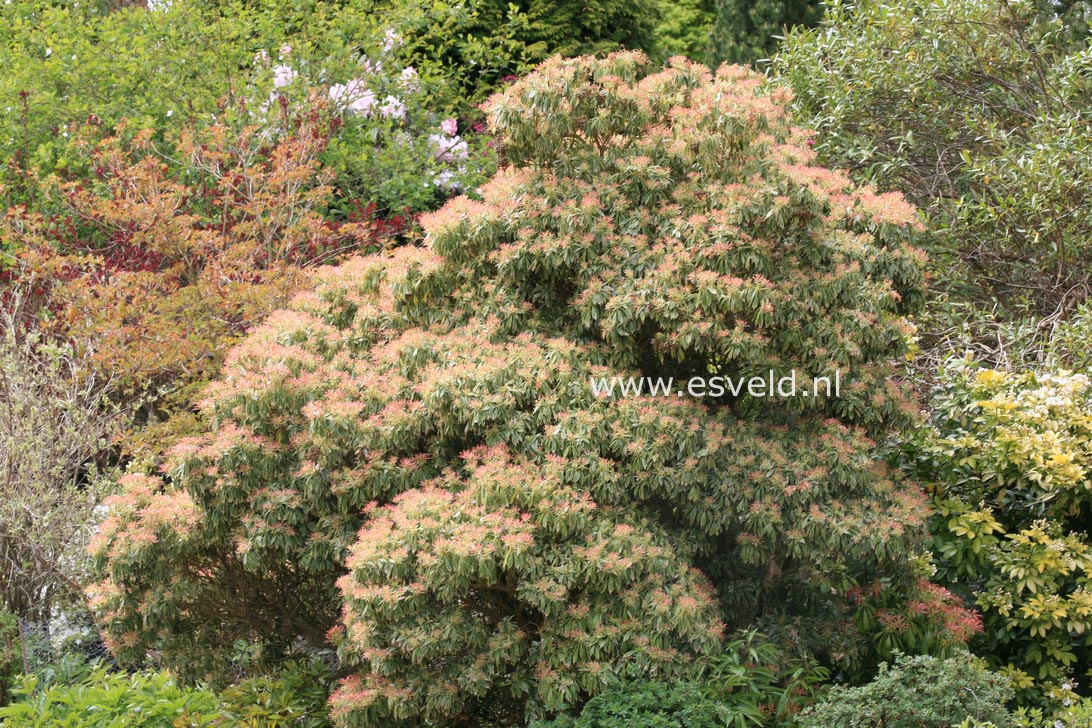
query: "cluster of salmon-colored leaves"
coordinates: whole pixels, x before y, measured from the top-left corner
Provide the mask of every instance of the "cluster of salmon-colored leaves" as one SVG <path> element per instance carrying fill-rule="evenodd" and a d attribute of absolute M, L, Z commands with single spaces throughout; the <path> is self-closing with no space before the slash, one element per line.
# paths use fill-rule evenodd
<path fill-rule="evenodd" d="M 330 175 L 319 160 L 333 132 L 331 116 L 319 104 L 301 112 L 275 135 L 256 126 L 239 129 L 223 123 L 197 131 L 187 131 L 173 144 L 155 139 L 152 129 L 130 130 L 125 123 L 105 134 L 93 120 L 77 131 L 77 151 L 90 174 L 37 180 L 46 200 L 38 213 L 19 207 L 9 210 L 0 228 L 5 244 L 15 252 L 16 265 L 2 273 L 43 307 L 44 319 L 57 335 L 88 345 L 90 359 L 132 395 L 206 381 L 216 373 L 229 344 L 286 302 L 307 280 L 309 266 L 379 244 L 383 230 L 364 218 L 336 223 L 325 214 L 333 193 Z"/>
<path fill-rule="evenodd" d="M 140 476 L 115 501 L 93 549 L 104 579 L 93 588 L 99 612 L 121 658 L 156 653 L 192 675 L 227 670 L 234 641 L 247 639 L 272 660 L 297 644 L 337 644 L 346 676 L 331 705 L 345 726 L 512 724 L 586 699 L 618 677 L 680 675 L 717 650 L 724 628 L 761 622 L 772 628 L 814 614 L 865 655 L 877 627 L 856 617 L 870 600 L 949 641 L 961 639 L 948 601 L 924 595 L 910 565 L 926 513 L 923 496 L 877 458 L 874 440 L 907 420 L 907 406 L 887 378 L 923 292 L 914 210 L 899 197 L 856 187 L 844 175 L 812 166 L 807 133 L 790 125 L 786 94 L 743 68 L 708 69 L 679 59 L 656 71 L 640 53 L 619 53 L 604 59 L 553 60 L 488 103 L 487 114 L 509 164 L 475 198 L 458 198 L 424 220 L 429 246 L 352 259 L 323 273 L 233 349 L 201 404 L 208 432 L 177 443 L 155 476 Z M 848 382 L 841 398 L 596 397 L 590 377 L 765 374 L 797 370 L 801 385 L 840 370 Z"/>

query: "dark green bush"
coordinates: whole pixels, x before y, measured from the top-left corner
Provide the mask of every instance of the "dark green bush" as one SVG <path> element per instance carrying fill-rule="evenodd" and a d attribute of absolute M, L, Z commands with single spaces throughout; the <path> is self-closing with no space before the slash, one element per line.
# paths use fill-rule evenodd
<path fill-rule="evenodd" d="M 656 39 L 660 51 L 664 56 L 683 55 L 695 61 L 710 64 L 713 60 L 713 39 L 712 35 L 716 11 L 714 0 L 662 0 L 659 20 L 655 29 Z"/>
<path fill-rule="evenodd" d="M 771 58 L 781 37 L 787 29 L 797 26 L 813 27 L 822 17 L 825 4 L 822 0 L 716 0 L 715 24 L 712 32 L 713 54 L 717 60 L 735 63 L 754 63 L 759 60 Z"/>
<path fill-rule="evenodd" d="M 588 702 L 577 716 L 562 715 L 551 721 L 534 723 L 531 728 L 720 728 L 728 724 L 731 708 L 706 694 L 700 684 L 689 682 L 670 684 L 655 682 L 639 682 L 625 685 L 599 695 Z"/>
<path fill-rule="evenodd" d="M 654 49 L 654 31 L 658 18 L 657 0 L 498 0 L 351 0 L 360 11 L 384 16 L 404 42 L 403 51 L 407 62 L 441 69 L 454 82 L 468 104 L 481 101 L 510 77 L 520 76 L 551 55 L 573 56 L 587 54 L 600 54 L 624 48 L 650 51 Z"/>
<path fill-rule="evenodd" d="M 701 672 L 701 680 L 706 693 L 716 698 L 727 707 L 728 724 L 736 728 L 794 724 L 796 717 L 802 709 L 816 700 L 821 688 L 830 675 L 828 670 L 820 666 L 811 658 L 791 654 L 765 635 L 749 629 L 727 643 L 722 653 L 710 659 Z"/>
<path fill-rule="evenodd" d="M 809 659 L 794 658 L 759 633 L 748 631 L 726 644 L 723 652 L 706 662 L 692 680 L 670 684 L 646 681 L 619 684 L 587 702 L 579 712 L 563 714 L 553 720 L 531 724 L 533 728 L 704 728 L 708 726 L 739 728 L 759 728 L 793 724 L 800 709 L 815 699 L 817 687 L 830 674 Z"/>

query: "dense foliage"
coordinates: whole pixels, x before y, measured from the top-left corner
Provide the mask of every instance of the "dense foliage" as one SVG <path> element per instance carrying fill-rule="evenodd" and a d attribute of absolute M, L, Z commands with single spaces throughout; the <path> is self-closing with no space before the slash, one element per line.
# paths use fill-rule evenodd
<path fill-rule="evenodd" d="M 508 166 L 481 190 L 482 200 L 458 198 L 424 220 L 430 249 L 404 248 L 331 268 L 231 352 L 201 406 L 209 432 L 177 443 L 158 475 L 129 474 L 93 547 L 104 577 L 93 593 L 118 656 L 138 660 L 151 648 L 187 673 L 222 673 L 231 657 L 223 648 L 243 638 L 271 660 L 302 644 L 337 643 L 350 675 L 332 701 L 342 725 L 453 724 L 468 720 L 512 723 L 580 702 L 619 678 L 685 675 L 693 659 L 717 651 L 723 626 L 761 622 L 792 631 L 845 670 L 866 668 L 880 636 L 938 650 L 967 638 L 978 626 L 943 590 L 923 587 L 911 563 L 924 517 L 922 494 L 883 465 L 870 438 L 905 420 L 908 408 L 888 378 L 887 360 L 902 351 L 909 330 L 903 316 L 922 300 L 921 256 L 911 243 L 921 227 L 902 197 L 855 186 L 844 176 L 810 165 L 809 133 L 791 125 L 784 94 L 742 68 L 724 68 L 716 75 L 680 59 L 658 71 L 640 54 L 550 61 L 486 106 Z M 854 375 L 841 398 L 606 398 L 592 393 L 588 378 L 613 372 L 673 376 L 764 373 L 796 369 L 802 385 L 841 369 Z"/>
<path fill-rule="evenodd" d="M 728 719 L 729 708 L 703 691 L 700 685 L 690 682 L 682 682 L 671 684 L 648 682 L 626 684 L 599 695 L 589 701 L 577 717 L 562 716 L 551 721 L 532 724 L 537 728 L 722 728 Z"/>
<path fill-rule="evenodd" d="M 361 11 L 384 15 L 405 43 L 399 54 L 412 63 L 439 66 L 454 81 L 463 98 L 472 103 L 480 102 L 492 91 L 553 55 L 599 54 L 624 48 L 651 51 L 655 48 L 654 31 L 657 25 L 659 4 L 657 0 L 526 0 L 516 3 L 505 0 L 397 0 L 393 2 L 373 0 L 356 0 L 355 4 Z"/>
<path fill-rule="evenodd" d="M 0 720 L 4 725 L 34 727 L 65 726 L 69 728 L 115 728 L 120 725 L 135 728 L 327 728 L 330 724 L 326 716 L 325 700 L 330 682 L 329 669 L 318 663 L 290 665 L 275 678 L 250 679 L 219 693 L 202 686 L 184 687 L 166 673 L 132 674 L 112 673 L 100 668 L 92 671 L 83 679 L 72 684 L 41 685 L 36 677 L 29 676 L 16 688 L 17 702 L 0 709 Z"/>
<path fill-rule="evenodd" d="M 824 701 L 804 713 L 801 728 L 854 728 L 866 726 L 882 726 L 886 728 L 950 728 L 961 724 L 968 727 L 1010 728 L 1017 725 L 1005 705 L 1012 697 L 1012 690 L 1006 678 L 990 672 L 966 653 L 943 660 L 928 656 L 900 657 L 891 665 L 882 665 L 876 678 L 866 685 L 850 688 L 839 686 L 832 689 Z"/>
<path fill-rule="evenodd" d="M 1091 351 L 1092 65 L 1089 0 L 392 0 L 171 0 L 167 2 L 10 0 L 0 6 L 0 549 L 0 721 L 7 725 L 406 728 L 623 728 L 1084 728 L 1092 724 Z M 705 68 L 722 58 L 768 66 L 769 79 L 742 67 Z"/>
<path fill-rule="evenodd" d="M 5 609 L 0 609 L 0 707 L 7 705 L 10 701 L 17 676 L 23 666 L 18 620 L 15 614 Z"/>
<path fill-rule="evenodd" d="M 325 171 L 333 173 L 342 220 L 355 203 L 393 212 L 436 208 L 448 190 L 427 183 L 446 170 L 445 182 L 454 175 L 437 164 L 432 148 L 441 145 L 439 121 L 470 108 L 458 95 L 452 74 L 423 58 L 416 67 L 402 62 L 402 40 L 389 27 L 400 15 L 375 14 L 369 3 L 210 3 L 188 0 L 104 12 L 93 4 L 22 1 L 0 5 L 0 41 L 13 60 L 0 83 L 0 184 L 0 203 L 27 203 L 35 213 L 53 209 L 39 188 L 38 177 L 54 174 L 83 181 L 94 177 L 94 165 L 73 146 L 83 125 L 93 123 L 112 135 L 123 120 L 131 131 L 153 129 L 153 142 L 173 145 L 183 132 L 217 124 L 236 132 L 243 126 L 273 124 L 300 113 L 310 91 L 331 92 L 333 112 L 344 112 L 321 159 Z M 453 142 L 446 145 L 449 157 L 467 149 Z M 174 150 L 169 146 L 159 151 L 170 159 Z"/>
<path fill-rule="evenodd" d="M 983 615 L 985 630 L 971 645 L 1009 676 L 1025 700 L 1066 697 L 1072 686 L 1071 678 L 1087 674 L 1092 636 L 1092 548 L 1087 531 L 1092 453 L 1092 385 L 1086 375 L 1011 373 L 962 366 L 949 374 L 945 387 L 935 395 L 933 429 L 909 452 L 921 477 L 931 482 L 935 511 L 931 525 L 938 580 L 977 605 Z"/>
<path fill-rule="evenodd" d="M 730 728 L 745 728 L 749 726 L 794 725 L 802 709 L 814 702 L 823 691 L 830 674 L 828 670 L 818 665 L 810 655 L 794 654 L 753 630 L 746 630 L 726 643 L 722 653 L 711 658 L 703 668 L 698 679 L 705 697 L 715 699 L 720 706 L 719 716 Z"/>
<path fill-rule="evenodd" d="M 824 162 L 848 167 L 855 177 L 900 190 L 929 212 L 941 234 L 934 259 L 943 299 L 935 329 L 954 326 L 946 335 L 960 340 L 997 337 L 972 326 L 971 336 L 962 336 L 962 321 L 983 318 L 1049 317 L 1031 337 L 1041 344 L 1053 321 L 1068 314 L 1089 294 L 1089 162 L 1088 113 L 1092 92 L 1088 71 L 1092 50 L 1072 42 L 1072 27 L 1034 1 L 998 2 L 991 0 L 868 0 L 857 3 L 833 3 L 821 28 L 793 33 L 779 53 L 774 69 L 795 89 L 799 110 L 821 131 L 816 148 Z M 968 302 L 986 309 L 986 313 L 966 312 Z"/>
<path fill-rule="evenodd" d="M 660 12 L 655 32 L 658 50 L 666 57 L 681 55 L 698 62 L 711 64 L 713 50 L 712 35 L 716 12 L 714 0 L 665 0 L 660 3 Z"/>
<path fill-rule="evenodd" d="M 1060 725 L 1081 725 L 1083 711 L 1072 692 L 1087 693 L 1088 639 L 1086 459 L 1087 377 L 1051 367 L 1088 367 L 1089 223 L 1087 118 L 1092 107 L 1092 51 L 1087 43 L 1087 2 L 900 0 L 833 3 L 821 27 L 791 33 L 773 69 L 797 91 L 797 110 L 819 128 L 816 147 L 820 160 L 849 168 L 851 176 L 903 191 L 924 209 L 929 226 L 939 232 L 930 251 L 937 285 L 919 330 L 921 347 L 917 375 L 935 382 L 929 396 L 930 426 L 919 435 L 903 438 L 912 475 L 927 484 L 934 510 L 930 520 L 935 581 L 981 612 L 984 628 L 970 647 L 1011 679 L 1021 706 L 1047 705 L 1041 717 L 1049 726 L 1053 710 Z M 936 371 L 934 365 L 966 354 L 965 362 Z"/>
<path fill-rule="evenodd" d="M 718 60 L 736 63 L 753 63 L 771 58 L 779 40 L 791 29 L 798 27 L 804 28 L 814 26 L 822 17 L 827 3 L 822 0 L 715 0 L 716 10 L 715 23 L 712 35 L 714 47 L 713 54 Z"/>
<path fill-rule="evenodd" d="M 343 82 L 315 89 L 303 85 L 307 66 L 284 47 L 277 65 L 266 59 L 255 60 L 253 94 L 264 100 L 236 108 L 241 119 L 184 125 L 177 139 L 160 140 L 152 129 L 132 129 L 124 120 L 107 129 L 99 119 L 75 128 L 68 149 L 70 169 L 54 176 L 38 169 L 32 173 L 38 205 L 12 207 L 0 224 L 0 237 L 15 259 L 3 276 L 30 292 L 26 307 L 45 321 L 41 327 L 60 339 L 79 342 L 86 359 L 127 397 L 151 395 L 138 423 L 166 419 L 187 405 L 193 387 L 215 375 L 227 344 L 281 305 L 307 280 L 308 269 L 351 253 L 396 244 L 412 222 L 392 209 L 421 210 L 479 180 L 478 165 L 489 159 L 473 155 L 454 118 L 444 119 L 424 106 L 423 83 L 411 67 L 363 68 Z M 338 169 L 356 192 L 342 195 L 336 187 Z M 155 440 L 155 429 L 143 432 L 139 439 Z M 127 451 L 147 449 L 129 441 Z M 89 168 L 86 177 L 71 170 Z"/>

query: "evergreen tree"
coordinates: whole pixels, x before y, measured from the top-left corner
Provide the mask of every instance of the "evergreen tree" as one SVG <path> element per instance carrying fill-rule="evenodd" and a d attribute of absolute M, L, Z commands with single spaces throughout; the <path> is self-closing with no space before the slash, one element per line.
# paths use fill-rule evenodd
<path fill-rule="evenodd" d="M 735 63 L 751 63 L 772 57 L 778 44 L 778 38 L 784 35 L 786 29 L 795 26 L 813 26 L 822 19 L 825 3 L 821 0 L 716 0 L 716 20 L 713 32 L 714 57 L 719 60 Z"/>

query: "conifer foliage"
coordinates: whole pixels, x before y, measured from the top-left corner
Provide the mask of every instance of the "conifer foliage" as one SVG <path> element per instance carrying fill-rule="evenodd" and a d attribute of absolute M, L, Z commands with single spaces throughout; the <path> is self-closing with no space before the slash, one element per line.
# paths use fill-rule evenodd
<path fill-rule="evenodd" d="M 586 700 L 619 677 L 675 677 L 718 648 L 725 627 L 819 613 L 848 643 L 859 647 L 878 632 L 942 642 L 966 639 L 968 622 L 939 589 L 917 595 L 910 561 L 925 514 L 922 495 L 876 459 L 874 441 L 908 416 L 885 362 L 903 350 L 910 313 L 923 298 L 915 210 L 896 194 L 880 194 L 812 164 L 808 132 L 791 126 L 785 93 L 737 66 L 713 73 L 679 58 L 658 70 L 639 52 L 552 61 L 489 102 L 486 114 L 509 164 L 473 198 L 459 197 L 423 220 L 429 245 L 352 259 L 330 270 L 234 349 L 201 404 L 209 431 L 177 443 L 158 474 L 132 475 L 92 546 L 103 577 L 94 589 L 96 606 L 121 658 L 153 651 L 193 675 L 213 675 L 228 668 L 236 640 L 245 640 L 271 661 L 295 645 L 337 644 L 345 677 L 331 703 L 343 726 L 514 724 Z M 801 386 L 840 370 L 848 380 L 841 397 L 597 397 L 588 379 L 606 376 L 763 375 L 796 369 Z M 884 627 L 869 615 L 883 602 Z"/>

